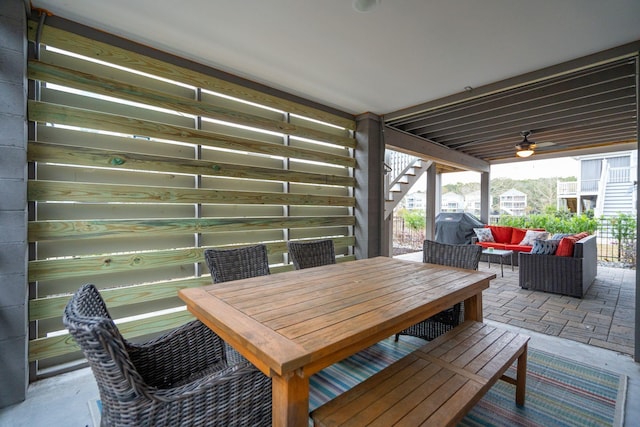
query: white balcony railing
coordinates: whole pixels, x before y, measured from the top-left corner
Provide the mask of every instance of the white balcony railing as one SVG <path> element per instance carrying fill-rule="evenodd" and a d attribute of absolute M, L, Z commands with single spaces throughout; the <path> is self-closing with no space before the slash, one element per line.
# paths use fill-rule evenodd
<path fill-rule="evenodd" d="M 608 182 L 613 183 L 626 183 L 630 182 L 630 167 L 610 167 L 609 172 Z"/>
<path fill-rule="evenodd" d="M 557 195 L 560 197 L 571 197 L 571 196 L 575 197 L 577 195 L 578 185 L 578 181 L 573 181 L 565 182 L 557 181 Z"/>

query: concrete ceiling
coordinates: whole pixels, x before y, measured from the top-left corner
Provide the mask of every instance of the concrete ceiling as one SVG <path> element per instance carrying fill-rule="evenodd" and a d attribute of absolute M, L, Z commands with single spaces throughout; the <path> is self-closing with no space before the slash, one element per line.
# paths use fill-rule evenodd
<path fill-rule="evenodd" d="M 529 87 L 520 87 L 511 99 L 519 120 L 485 110 L 483 95 L 494 96 L 503 81 L 519 81 L 519 87 L 528 82 L 522 76 L 531 75 L 540 81 L 539 71 L 623 45 L 640 46 L 640 0 L 381 0 L 376 8 L 366 13 L 356 12 L 350 0 L 73 0 L 31 0 L 32 6 L 45 9 L 57 16 L 108 32 L 352 114 L 368 112 L 384 116 L 387 126 L 491 163 L 514 162 L 515 144 L 521 140 L 520 131 L 531 130 L 536 141 L 557 143 L 547 151 L 550 158 L 581 154 L 586 149 L 599 150 L 619 144 L 622 150 L 637 147 L 637 112 L 634 108 L 635 93 L 634 60 L 628 59 L 631 69 L 627 76 L 625 97 L 633 99 L 624 111 L 625 131 L 612 138 L 613 133 L 583 125 L 577 130 L 573 114 L 564 113 L 568 122 L 541 120 L 531 121 L 530 117 L 554 118 L 565 109 L 566 101 L 544 109 L 546 117 L 521 106 L 522 92 L 531 93 Z M 436 118 L 443 112 L 451 115 L 451 103 L 466 111 L 466 101 L 477 114 L 496 117 L 476 129 L 487 129 L 487 133 L 469 131 L 470 116 L 461 113 L 459 118 L 441 125 Z M 581 107 L 592 103 L 579 94 L 573 104 L 586 115 L 581 123 L 601 123 Z M 603 136 L 587 144 L 584 136 L 597 131 Z M 535 109 L 546 95 L 530 96 Z M 422 153 L 430 151 L 426 146 L 418 149 Z M 452 129 L 449 138 L 443 127 Z"/>

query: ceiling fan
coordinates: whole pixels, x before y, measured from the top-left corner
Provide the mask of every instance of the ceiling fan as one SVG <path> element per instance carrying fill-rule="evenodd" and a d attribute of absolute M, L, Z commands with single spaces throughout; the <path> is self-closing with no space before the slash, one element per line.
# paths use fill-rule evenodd
<path fill-rule="evenodd" d="M 530 131 L 522 131 L 521 134 L 523 140 L 515 146 L 516 150 L 516 156 L 524 158 L 529 157 L 534 154 L 536 148 L 541 148 L 541 147 L 554 145 L 556 143 L 550 142 L 545 142 L 539 144 L 533 141 L 527 140 L 531 133 Z"/>

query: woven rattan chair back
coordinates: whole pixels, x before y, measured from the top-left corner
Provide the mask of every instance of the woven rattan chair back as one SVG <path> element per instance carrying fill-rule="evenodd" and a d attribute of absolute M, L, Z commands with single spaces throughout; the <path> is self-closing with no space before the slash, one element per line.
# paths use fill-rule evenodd
<path fill-rule="evenodd" d="M 473 270 L 477 270 L 479 263 L 482 250 L 482 247 L 478 245 L 468 244 L 454 245 L 441 243 L 429 240 L 423 241 L 423 262 Z"/>
<path fill-rule="evenodd" d="M 266 245 L 260 244 L 234 249 L 206 249 L 204 255 L 214 283 L 218 283 L 255 277 L 262 276 L 270 274 Z"/>
<path fill-rule="evenodd" d="M 429 240 L 423 241 L 423 262 L 473 270 L 477 270 L 482 250 L 481 246 L 472 244 L 468 245 L 454 245 L 441 243 Z M 452 307 L 445 310 L 396 334 L 396 342 L 398 339 L 399 335 L 408 335 L 418 337 L 430 341 L 450 330 L 464 321 L 464 307 L 463 303 L 457 303 Z"/>
<path fill-rule="evenodd" d="M 131 343 L 124 339 L 112 319 L 100 294 L 94 285 L 89 284 L 81 287 L 71 298 L 64 310 L 63 322 L 83 352 L 92 370 L 99 389 L 101 404 L 101 426 L 201 426 L 218 425 L 271 426 L 271 380 L 225 343 L 220 337 L 199 321 L 192 321 L 145 343 Z"/>
<path fill-rule="evenodd" d="M 307 242 L 296 242 L 290 241 L 287 243 L 288 251 L 290 257 L 296 270 L 332 264 L 336 263 L 334 244 L 331 239 L 322 240 Z"/>

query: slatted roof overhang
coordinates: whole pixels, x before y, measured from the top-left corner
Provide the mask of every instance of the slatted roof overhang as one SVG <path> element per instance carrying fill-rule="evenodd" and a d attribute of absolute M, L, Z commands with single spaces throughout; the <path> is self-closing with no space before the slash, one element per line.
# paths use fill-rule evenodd
<path fill-rule="evenodd" d="M 604 52 L 477 89 L 470 89 L 462 93 L 383 116 L 386 127 L 425 139 L 425 146 L 439 146 L 480 159 L 493 164 L 517 161 L 515 145 L 522 140 L 521 131 L 531 131 L 530 140 L 540 145 L 530 160 L 615 151 L 637 148 L 638 122 L 638 49 L 640 41 Z"/>

